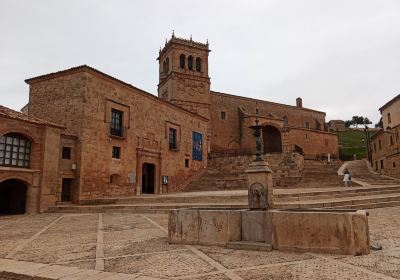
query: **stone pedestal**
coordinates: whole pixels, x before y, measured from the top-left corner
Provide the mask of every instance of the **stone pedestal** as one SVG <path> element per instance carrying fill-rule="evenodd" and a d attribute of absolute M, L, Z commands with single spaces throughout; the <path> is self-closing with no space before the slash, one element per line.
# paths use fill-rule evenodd
<path fill-rule="evenodd" d="M 273 193 L 272 170 L 265 161 L 255 161 L 251 163 L 246 171 L 248 178 L 248 194 L 249 208 L 261 210 L 262 209 L 269 209 L 273 208 Z"/>

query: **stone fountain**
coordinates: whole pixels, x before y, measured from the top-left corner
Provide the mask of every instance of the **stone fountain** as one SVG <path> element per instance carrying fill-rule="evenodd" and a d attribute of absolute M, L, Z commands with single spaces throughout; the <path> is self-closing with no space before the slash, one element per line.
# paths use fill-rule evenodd
<path fill-rule="evenodd" d="M 261 134 L 257 119 L 252 127 L 256 142 L 256 158 L 247 168 L 248 202 L 249 209 L 200 209 L 192 208 L 171 210 L 169 218 L 169 242 L 175 244 L 219 245 L 234 249 L 258 250 L 269 251 L 273 249 L 278 250 L 306 252 L 314 252 L 357 255 L 369 253 L 370 245 L 368 222 L 368 213 L 363 210 L 306 209 L 274 209 L 273 196 L 272 172 L 267 162 L 263 160 L 261 152 Z"/>

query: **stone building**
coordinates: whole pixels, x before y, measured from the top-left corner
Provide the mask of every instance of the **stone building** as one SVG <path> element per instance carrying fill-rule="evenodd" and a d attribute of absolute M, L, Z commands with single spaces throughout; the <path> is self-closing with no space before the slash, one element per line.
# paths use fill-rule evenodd
<path fill-rule="evenodd" d="M 382 118 L 383 128 L 376 133 L 371 138 L 371 144 L 372 164 L 375 170 L 383 174 L 394 177 L 400 178 L 400 136 L 399 138 L 400 130 L 400 95 L 398 95 L 379 108 Z"/>
<path fill-rule="evenodd" d="M 59 151 L 62 147 L 67 147 L 71 140 L 70 136 L 63 134 L 65 128 L 59 125 L 49 122 L 40 120 L 22 113 L 0 106 L 0 214 L 7 213 L 34 213 L 46 208 L 56 203 L 56 197 L 62 196 L 56 188 L 64 178 L 70 178 L 68 167 L 68 160 L 62 160 Z"/>
<path fill-rule="evenodd" d="M 338 132 L 346 131 L 345 121 L 341 120 L 331 120 L 328 122 L 328 126 L 330 130 Z"/>
<path fill-rule="evenodd" d="M 296 99 L 296 106 L 287 105 L 211 91 L 208 70 L 209 45 L 173 36 L 159 53 L 159 74 L 158 97 L 90 67 L 85 65 L 28 79 L 25 81 L 29 86 L 29 102 L 23 109 L 23 114 L 4 108 L 10 115 L 19 116 L 14 118 L 6 117 L 0 125 L 1 136 L 7 141 L 9 135 L 20 135 L 31 141 L 31 165 L 25 166 L 4 163 L 5 156 L 0 167 L 0 181 L 12 179 L 27 185 L 29 198 L 29 186 L 39 187 L 43 191 L 35 198 L 37 211 L 42 211 L 54 203 L 73 202 L 113 196 L 123 196 L 181 191 L 190 182 L 196 179 L 204 173 L 209 158 L 232 153 L 249 155 L 255 151 L 254 140 L 249 127 L 258 119 L 262 127 L 264 153 L 268 154 L 289 155 L 295 152 L 313 159 L 326 154 L 336 155 L 338 151 L 337 136 L 326 131 L 325 113 L 303 107 L 301 98 Z M 24 179 L 15 175 L 26 173 L 41 179 Z M 36 153 L 32 148 L 41 146 Z M 28 209 L 35 209 L 29 204 Z"/>

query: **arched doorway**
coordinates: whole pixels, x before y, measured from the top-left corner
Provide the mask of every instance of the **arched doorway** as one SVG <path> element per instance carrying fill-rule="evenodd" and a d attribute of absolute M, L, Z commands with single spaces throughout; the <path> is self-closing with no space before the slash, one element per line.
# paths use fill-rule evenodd
<path fill-rule="evenodd" d="M 279 130 L 275 127 L 270 125 L 267 125 L 262 128 L 263 135 L 264 153 L 281 153 L 282 151 L 282 143 L 281 134 Z"/>
<path fill-rule="evenodd" d="M 142 167 L 142 193 L 147 194 L 154 194 L 155 188 L 155 165 L 153 164 L 148 163 L 144 163 Z"/>
<path fill-rule="evenodd" d="M 0 183 L 0 214 L 24 214 L 26 209 L 27 185 L 23 182 L 19 180 L 14 179 L 10 179 L 4 181 Z"/>

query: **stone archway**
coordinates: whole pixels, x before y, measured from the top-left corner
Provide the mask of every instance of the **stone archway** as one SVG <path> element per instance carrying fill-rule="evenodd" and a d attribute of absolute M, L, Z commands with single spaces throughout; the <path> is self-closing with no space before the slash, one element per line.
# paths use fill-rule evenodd
<path fill-rule="evenodd" d="M 262 127 L 262 133 L 264 149 L 264 153 L 282 153 L 282 139 L 280 130 L 275 127 L 271 125 L 266 125 Z"/>
<path fill-rule="evenodd" d="M 27 191 L 28 187 L 27 184 L 20 180 L 16 179 L 8 179 L 0 183 L 0 214 L 24 214 L 26 211 Z"/>

